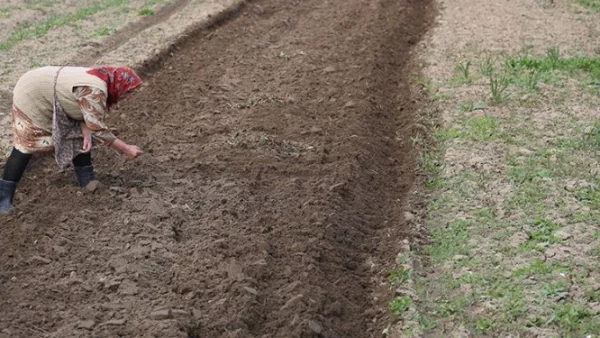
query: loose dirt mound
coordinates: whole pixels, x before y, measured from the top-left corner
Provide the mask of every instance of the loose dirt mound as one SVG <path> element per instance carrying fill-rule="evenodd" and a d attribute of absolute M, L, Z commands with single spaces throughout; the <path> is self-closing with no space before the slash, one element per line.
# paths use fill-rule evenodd
<path fill-rule="evenodd" d="M 402 236 L 401 202 L 412 183 L 411 127 L 413 107 L 406 84 L 408 52 L 426 28 L 426 3 L 408 1 L 264 1 L 249 4 L 231 22 L 187 43 L 146 82 L 147 86 L 113 115 L 112 124 L 118 126 L 124 138 L 142 146 L 148 153 L 136 162 L 123 162 L 104 149 L 94 155 L 100 179 L 105 185 L 92 194 L 75 190 L 73 173 L 55 173 L 50 159 L 40 159 L 33 163 L 18 193 L 16 212 L 2 220 L 0 243 L 0 332 L 9 337 L 118 337 L 363 337 L 380 335 L 384 308 L 374 296 Z"/>

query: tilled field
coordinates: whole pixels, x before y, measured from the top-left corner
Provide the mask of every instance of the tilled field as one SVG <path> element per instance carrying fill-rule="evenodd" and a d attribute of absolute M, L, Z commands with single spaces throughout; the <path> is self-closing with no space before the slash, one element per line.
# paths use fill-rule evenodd
<path fill-rule="evenodd" d="M 77 191 L 73 172 L 58 173 L 50 158 L 37 158 L 31 165 L 17 195 L 15 212 L 0 221 L 0 337 L 378 337 L 387 323 L 385 303 L 393 296 L 381 285 L 403 238 L 402 203 L 414 179 L 412 146 L 414 101 L 408 92 L 409 52 L 429 24 L 427 1 L 395 0 L 297 1 L 262 0 L 249 3 L 222 25 L 200 32 L 181 45 L 145 79 L 145 87 L 111 115 L 111 123 L 125 140 L 140 145 L 147 153 L 139 160 L 126 162 L 103 148 L 95 152 L 95 162 L 102 187 L 92 194 Z"/>

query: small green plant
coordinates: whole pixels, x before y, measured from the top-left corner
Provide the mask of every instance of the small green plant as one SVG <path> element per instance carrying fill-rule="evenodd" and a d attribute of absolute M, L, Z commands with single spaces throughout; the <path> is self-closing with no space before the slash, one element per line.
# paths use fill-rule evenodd
<path fill-rule="evenodd" d="M 460 316 L 464 313 L 467 302 L 464 298 L 457 298 L 450 300 L 443 300 L 438 303 L 437 306 L 436 312 L 443 317 L 454 316 Z"/>
<path fill-rule="evenodd" d="M 540 77 L 539 73 L 535 70 L 531 70 L 527 72 L 525 86 L 526 90 L 530 91 L 531 92 L 537 92 L 538 90 L 538 84 Z"/>
<path fill-rule="evenodd" d="M 477 117 L 466 120 L 466 131 L 464 136 L 471 139 L 481 141 L 490 139 L 494 137 L 500 125 L 498 121 L 494 118 L 489 116 L 485 116 L 481 117 Z"/>
<path fill-rule="evenodd" d="M 578 333 L 581 335 L 572 335 L 572 337 L 578 337 L 591 332 L 598 332 L 600 329 L 600 325 L 592 312 L 577 304 L 564 303 L 566 304 L 558 303 L 554 305 L 554 310 L 549 319 L 548 323 L 560 328 L 572 334 Z"/>
<path fill-rule="evenodd" d="M 551 244 L 559 242 L 559 239 L 554 236 L 554 232 L 560 228 L 559 225 L 549 221 L 541 219 L 539 219 L 532 224 L 527 232 L 528 238 L 528 243 L 538 244 L 539 243 L 546 243 Z"/>
<path fill-rule="evenodd" d="M 262 133 L 259 137 L 257 144 L 258 146 L 262 146 L 266 145 L 270 143 L 272 143 L 272 141 L 267 135 L 263 134 Z"/>
<path fill-rule="evenodd" d="M 419 153 L 419 160 L 421 168 L 427 173 L 426 187 L 431 188 L 439 187 L 442 183 L 440 176 L 441 171 L 442 173 L 443 167 L 439 158 L 440 155 L 430 150 L 424 150 Z"/>
<path fill-rule="evenodd" d="M 12 8 L 8 7 L 10 8 L 0 8 L 0 17 L 10 18 L 9 17 L 11 16 Z"/>
<path fill-rule="evenodd" d="M 481 74 L 487 77 L 488 77 L 492 76 L 493 72 L 493 61 L 491 56 L 487 55 L 485 59 L 479 63 L 479 70 Z"/>
<path fill-rule="evenodd" d="M 470 72 L 470 68 L 472 63 L 469 59 L 467 61 L 460 63 L 456 66 L 455 70 L 458 74 L 458 76 L 452 79 L 451 83 L 458 85 L 468 84 L 472 81 Z"/>
<path fill-rule="evenodd" d="M 155 14 L 154 10 L 153 10 L 150 8 L 143 8 L 137 13 L 141 16 L 154 16 Z"/>
<path fill-rule="evenodd" d="M 478 110 L 484 110 L 488 107 L 487 104 L 483 103 L 474 104 L 472 101 L 467 101 L 469 102 L 462 103 L 457 106 L 457 110 L 464 112 L 470 112 Z"/>
<path fill-rule="evenodd" d="M 419 315 L 418 318 L 419 325 L 425 330 L 433 330 L 437 327 L 437 323 L 434 319 L 428 318 L 422 315 Z"/>
<path fill-rule="evenodd" d="M 107 36 L 114 34 L 116 30 L 113 28 L 105 27 L 101 27 L 103 28 L 98 28 L 95 30 L 94 31 L 94 36 L 98 37 Z"/>
<path fill-rule="evenodd" d="M 506 76 L 497 77 L 491 74 L 489 77 L 490 82 L 491 100 L 492 104 L 496 104 L 495 105 L 503 103 L 508 97 L 508 94 L 505 92 L 509 85 L 509 80 Z"/>
<path fill-rule="evenodd" d="M 583 187 L 577 190 L 575 193 L 576 198 L 581 202 L 587 205 L 595 210 L 600 210 L 600 189 L 596 186 L 593 185 L 588 187 Z"/>
<path fill-rule="evenodd" d="M 466 112 L 472 112 L 474 109 L 474 103 L 471 101 L 467 101 L 469 102 L 462 103 L 457 106 L 457 108 L 459 111 Z"/>
<path fill-rule="evenodd" d="M 236 135 L 226 142 L 230 145 L 235 148 L 241 148 L 243 149 L 250 148 L 251 145 L 249 140 L 238 135 Z"/>
<path fill-rule="evenodd" d="M 600 150 L 600 120 L 597 120 L 590 129 L 584 136 L 584 140 L 585 144 L 593 149 L 598 150 Z"/>
<path fill-rule="evenodd" d="M 569 287 L 566 281 L 559 280 L 554 282 L 547 283 L 542 286 L 541 293 L 544 297 L 551 298 L 551 299 L 560 298 L 564 297 L 568 295 Z"/>
<path fill-rule="evenodd" d="M 392 313 L 392 314 L 397 315 L 397 316 L 402 314 L 408 310 L 411 306 L 412 304 L 412 300 L 408 297 L 404 296 L 400 296 L 392 300 L 389 304 L 389 308 Z"/>
<path fill-rule="evenodd" d="M 552 66 L 556 66 L 560 60 L 560 51 L 558 47 L 552 47 L 547 50 L 547 58 L 550 63 Z"/>
<path fill-rule="evenodd" d="M 284 60 L 289 61 L 291 58 L 291 56 L 287 54 L 282 51 L 278 56 L 280 58 Z"/>
<path fill-rule="evenodd" d="M 587 288 L 585 296 L 587 301 L 592 302 L 600 302 L 600 292 L 597 291 L 592 288 Z"/>
<path fill-rule="evenodd" d="M 434 95 L 434 101 L 438 102 L 441 101 L 451 100 L 456 98 L 456 95 L 452 93 L 438 93 Z"/>
<path fill-rule="evenodd" d="M 410 279 L 411 275 L 411 271 L 400 268 L 401 269 L 395 270 L 391 270 L 388 275 L 388 281 L 391 285 L 392 286 L 398 286 L 403 284 L 408 280 Z"/>
<path fill-rule="evenodd" d="M 487 318 L 481 318 L 477 320 L 476 325 L 476 330 L 482 333 L 483 333 L 490 330 L 494 328 L 495 324 L 496 323 L 492 320 Z"/>
<path fill-rule="evenodd" d="M 470 76 L 470 71 L 471 61 L 469 60 L 464 63 L 460 63 L 457 67 L 457 69 L 458 69 L 465 80 L 469 80 Z"/>
<path fill-rule="evenodd" d="M 473 212 L 474 216 L 485 219 L 489 220 L 493 220 L 496 217 L 495 212 L 492 208 L 485 208 L 483 209 L 477 210 Z"/>

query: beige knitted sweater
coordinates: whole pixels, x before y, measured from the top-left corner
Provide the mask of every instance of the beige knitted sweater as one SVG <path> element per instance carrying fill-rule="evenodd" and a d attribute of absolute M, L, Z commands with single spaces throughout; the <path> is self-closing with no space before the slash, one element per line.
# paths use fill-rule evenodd
<path fill-rule="evenodd" d="M 24 74 L 18 81 L 13 91 L 13 103 L 30 118 L 36 126 L 47 131 L 52 131 L 54 78 L 60 67 L 54 66 L 49 66 L 32 70 Z M 56 87 L 58 99 L 66 113 L 70 118 L 83 121 L 84 117 L 78 103 L 73 94 L 73 87 L 82 86 L 96 87 L 106 93 L 107 89 L 106 83 L 97 77 L 86 73 L 91 68 L 77 67 L 64 67 L 59 74 Z"/>

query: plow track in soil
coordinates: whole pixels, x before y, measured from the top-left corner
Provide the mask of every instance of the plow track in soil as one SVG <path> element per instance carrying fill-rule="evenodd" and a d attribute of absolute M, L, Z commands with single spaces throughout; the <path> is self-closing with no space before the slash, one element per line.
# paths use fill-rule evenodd
<path fill-rule="evenodd" d="M 136 161 L 124 162 L 103 148 L 95 152 L 95 164 L 102 187 L 93 194 L 77 192 L 73 172 L 56 173 L 50 157 L 33 160 L 16 196 L 16 209 L 0 228 L 0 334 L 9 337 L 377 337 L 386 323 L 384 297 L 375 298 L 404 234 L 401 207 L 414 178 L 410 137 L 416 103 L 411 99 L 407 83 L 409 52 L 427 28 L 429 21 L 427 2 L 403 0 L 291 1 L 262 0 L 249 3 L 227 22 L 200 37 L 188 39 L 145 80 L 145 87 L 111 115 L 111 125 L 116 126 L 125 140 L 138 144 L 148 153 Z"/>

